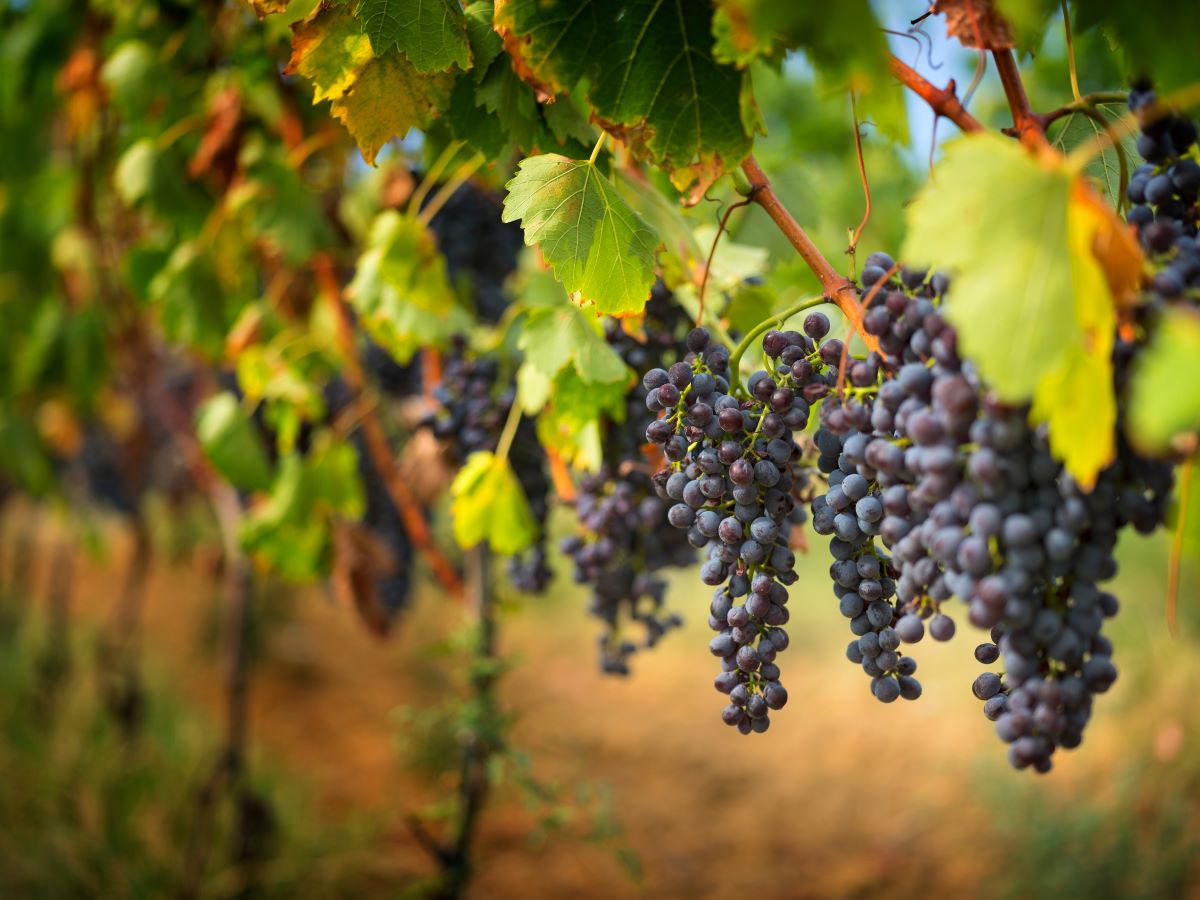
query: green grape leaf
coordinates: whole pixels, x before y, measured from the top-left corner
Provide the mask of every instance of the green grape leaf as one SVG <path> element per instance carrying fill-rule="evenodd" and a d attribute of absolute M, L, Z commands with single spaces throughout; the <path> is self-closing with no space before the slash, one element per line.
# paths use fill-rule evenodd
<path fill-rule="evenodd" d="M 568 292 L 579 292 L 581 301 L 595 303 L 598 312 L 613 315 L 637 314 L 643 309 L 654 279 L 655 252 L 659 243 L 658 235 L 631 209 L 593 163 L 574 161 L 554 153 L 523 159 L 515 177 L 508 184 L 502 221 L 520 221 L 527 245 L 538 247 Z"/>
<path fill-rule="evenodd" d="M 480 82 L 494 60 L 502 55 L 504 50 L 502 40 L 493 28 L 494 6 L 492 0 L 476 0 L 465 7 L 464 13 L 470 49 L 474 62 L 473 76 L 476 83 Z"/>
<path fill-rule="evenodd" d="M 249 491 L 264 491 L 270 488 L 272 480 L 271 467 L 256 430 L 243 413 L 235 396 L 229 392 L 221 392 L 211 397 L 197 412 L 196 434 L 206 456 L 219 473 L 237 488 Z"/>
<path fill-rule="evenodd" d="M 466 11 L 467 25 L 475 66 L 471 77 L 457 79 L 446 116 L 450 129 L 458 139 L 465 141 L 492 160 L 507 156 L 511 145 L 530 151 L 537 147 L 563 146 L 571 135 L 560 131 L 578 130 L 579 121 L 573 104 L 566 99 L 540 107 L 533 89 L 517 75 L 504 52 L 500 37 L 492 28 L 493 4 L 486 0 L 469 5 Z M 584 140 L 590 145 L 594 138 L 589 126 L 582 121 Z"/>
<path fill-rule="evenodd" d="M 1151 75 L 1160 94 L 1195 85 L 1197 80 L 1196 60 L 1200 53 L 1200 4 L 1175 0 L 1143 0 L 1137 3 L 1100 1 L 1074 4 L 1072 23 L 1079 34 L 1094 26 L 1100 28 L 1112 44 L 1124 50 L 1127 61 L 1126 68 L 1131 76 Z"/>
<path fill-rule="evenodd" d="M 585 77 L 589 83 L 587 96 L 601 125 L 668 172 L 679 190 L 690 188 L 689 198 L 696 203 L 710 185 L 749 153 L 758 118 L 746 89 L 748 74 L 713 59 L 712 12 L 708 5 L 680 0 L 633 0 L 621 4 L 600 0 L 570 1 L 508 0 L 496 10 L 496 27 L 503 37 L 517 72 L 530 81 L 544 98 L 567 91 Z"/>
<path fill-rule="evenodd" d="M 605 339 L 598 318 L 584 315 L 580 309 L 569 302 L 561 287 L 554 284 L 562 302 L 555 306 L 537 306 L 529 310 L 517 341 L 526 363 L 532 365 L 548 378 L 553 378 L 564 368 L 572 365 L 583 383 L 628 382 L 629 371 L 620 357 Z"/>
<path fill-rule="evenodd" d="M 494 115 L 512 142 L 525 149 L 533 149 L 538 143 L 539 133 L 542 127 L 537 100 L 529 85 L 519 78 L 503 57 L 491 66 L 477 87 L 475 103 Z M 477 108 L 475 116 L 482 115 Z"/>
<path fill-rule="evenodd" d="M 251 507 L 243 521 L 240 536 L 242 546 L 257 561 L 285 579 L 300 582 L 313 580 L 321 576 L 329 563 L 329 538 L 326 530 L 327 524 L 311 514 L 314 502 L 311 481 L 304 459 L 299 454 L 291 454 L 282 458 L 268 498 Z"/>
<path fill-rule="evenodd" d="M 458 78 L 453 88 L 448 106 L 443 112 L 442 119 L 456 139 L 465 142 L 473 149 L 483 154 L 486 159 L 497 160 L 505 157 L 510 146 L 510 139 L 504 127 L 497 116 L 484 113 L 477 104 L 477 86 L 471 78 Z"/>
<path fill-rule="evenodd" d="M 561 147 L 571 143 L 590 148 L 595 140 L 596 134 L 587 117 L 588 113 L 585 105 L 568 96 L 559 98 L 554 102 L 548 102 L 541 105 L 541 112 L 547 128 Z"/>
<path fill-rule="evenodd" d="M 1093 144 L 1103 139 L 1103 150 L 1095 155 L 1085 168 L 1083 172 L 1095 182 L 1111 205 L 1116 206 L 1123 200 L 1120 153 L 1124 152 L 1127 169 L 1126 176 L 1133 165 L 1130 161 L 1138 160 L 1135 135 L 1128 134 L 1120 139 L 1120 151 L 1104 138 L 1105 128 L 1102 123 L 1080 112 L 1072 112 L 1053 127 L 1051 145 L 1066 154 L 1085 144 Z M 1124 103 L 1103 103 L 1095 105 L 1097 113 L 1105 122 L 1114 123 L 1125 114 Z"/>
<path fill-rule="evenodd" d="M 693 273 L 705 260 L 707 252 L 697 241 L 691 224 L 685 217 L 678 204 L 669 199 L 651 183 L 621 169 L 614 173 L 614 184 L 622 197 L 661 237 L 665 252 L 660 260 L 664 281 L 673 287 L 690 281 Z"/>
<path fill-rule="evenodd" d="M 518 479 L 509 462 L 487 451 L 472 453 L 450 486 L 454 537 L 465 550 L 486 541 L 493 551 L 502 555 L 514 555 L 530 547 L 538 536 L 538 527 Z"/>
<path fill-rule="evenodd" d="M 282 456 L 268 497 L 251 507 L 244 521 L 241 534 L 242 546 L 262 564 L 284 578 L 295 581 L 310 581 L 327 574 L 332 563 L 331 525 L 335 518 L 360 519 L 365 508 L 365 498 L 358 472 L 357 453 L 352 445 L 332 438 L 328 430 L 321 430 L 314 437 L 308 455 L 293 453 Z"/>
<path fill-rule="evenodd" d="M 355 520 L 361 518 L 365 511 L 365 495 L 359 473 L 358 457 L 356 448 L 347 441 L 334 438 L 329 430 L 321 430 L 312 441 L 312 448 L 307 456 L 307 464 L 312 494 L 320 512 Z"/>
<path fill-rule="evenodd" d="M 390 210 L 380 214 L 373 223 L 365 251 L 359 260 L 355 275 L 348 289 L 348 296 L 367 332 L 397 360 L 405 364 L 422 346 L 444 346 L 453 333 L 467 333 L 473 320 L 461 307 L 447 277 L 445 259 L 438 250 L 432 233 L 414 219 Z"/>
<path fill-rule="evenodd" d="M 561 370 L 553 382 L 549 407 L 537 417 L 538 438 L 546 447 L 553 447 L 567 464 L 589 471 L 597 471 L 603 461 L 602 432 L 605 421 L 620 423 L 625 418 L 628 381 L 624 380 L 601 384 L 587 384 L 574 368 L 569 367 Z"/>
<path fill-rule="evenodd" d="M 1148 451 L 1161 452 L 1169 448 L 1173 439 L 1181 435 L 1200 431 L 1200 392 L 1194 388 L 1200 384 L 1200 317 L 1188 310 L 1174 307 L 1163 314 L 1153 334 L 1149 347 L 1140 356 L 1131 382 L 1128 406 L 1128 436 L 1138 447 Z"/>
<path fill-rule="evenodd" d="M 457 0 L 360 0 L 354 13 L 377 56 L 382 56 L 395 47 L 400 49 L 419 73 L 444 72 L 455 66 L 465 70 L 471 66 L 471 55 L 463 12 Z"/>
<path fill-rule="evenodd" d="M 446 74 L 422 75 L 397 51 L 371 61 L 360 73 L 351 89 L 333 102 L 330 112 L 346 126 L 358 145 L 366 161 L 373 165 L 379 149 L 392 137 L 402 137 L 412 128 L 424 127 L 435 113 L 447 104 L 454 79 Z"/>
<path fill-rule="evenodd" d="M 314 90 L 313 104 L 326 100 L 337 100 L 345 94 L 374 56 L 368 36 L 362 34 L 360 26 L 346 7 L 323 5 L 308 18 L 294 26 L 291 57 L 285 69 L 285 74 L 298 74 L 312 82 Z"/>
<path fill-rule="evenodd" d="M 782 59 L 785 50 L 803 50 L 817 73 L 819 83 L 828 91 L 843 93 L 853 88 L 859 99 L 860 117 L 871 121 L 888 136 L 899 141 L 907 141 L 907 116 L 903 89 L 894 81 L 889 68 L 889 50 L 886 38 L 868 0 L 842 0 L 838 4 L 782 3 L 771 0 L 717 0 L 713 23 L 716 60 L 744 67 L 761 56 Z"/>
<path fill-rule="evenodd" d="M 163 330 L 170 340 L 195 348 L 213 358 L 218 358 L 223 350 L 226 333 L 235 316 L 230 307 L 236 298 L 229 297 L 209 254 L 205 253 L 193 242 L 184 242 L 176 247 L 161 270 L 152 278 L 148 286 L 149 298 L 157 305 Z"/>

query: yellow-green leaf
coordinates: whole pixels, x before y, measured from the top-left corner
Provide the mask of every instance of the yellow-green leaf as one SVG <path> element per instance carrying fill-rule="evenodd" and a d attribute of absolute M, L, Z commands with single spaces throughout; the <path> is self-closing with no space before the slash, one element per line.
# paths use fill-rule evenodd
<path fill-rule="evenodd" d="M 359 23 L 352 17 L 348 8 L 339 6 L 329 7 L 322 5 L 309 17 L 296 25 L 292 41 L 292 54 L 285 70 L 285 74 L 299 74 L 314 84 L 314 103 L 341 98 L 374 56 L 368 36 L 362 33 Z"/>
<path fill-rule="evenodd" d="M 1116 409 L 1112 386 L 1112 370 L 1109 356 L 1075 347 L 1070 349 L 1038 386 L 1031 413 L 1032 420 L 1048 423 L 1051 451 L 1085 489 L 1090 489 L 1099 473 L 1113 459 Z"/>
<path fill-rule="evenodd" d="M 453 528 L 456 540 L 461 547 L 470 548 L 486 541 L 494 552 L 504 555 L 514 555 L 530 547 L 538 535 L 538 527 L 519 482 L 508 461 L 486 451 L 471 454 L 451 485 Z"/>
<path fill-rule="evenodd" d="M 346 126 L 358 145 L 366 161 L 373 165 L 379 149 L 393 137 L 402 137 L 412 128 L 425 126 L 433 114 L 448 101 L 453 79 L 447 74 L 422 75 L 396 50 L 387 55 L 373 60 L 360 72 L 351 89 L 333 102 L 331 112 Z"/>
<path fill-rule="evenodd" d="M 1116 324 L 1115 304 L 1134 290 L 1140 276 L 1141 254 L 1125 227 L 1071 165 L 1057 157 L 1034 157 L 1018 144 L 994 135 L 964 137 L 950 148 L 933 181 L 909 208 L 909 234 L 902 252 L 905 259 L 950 269 L 955 279 L 947 314 L 957 327 L 960 351 L 975 362 L 988 385 L 1009 402 L 1033 400 L 1032 419 L 1049 423 L 1052 450 L 1081 484 L 1089 487 L 1114 454 L 1115 400 L 1110 357 Z"/>
<path fill-rule="evenodd" d="M 901 254 L 906 261 L 949 269 L 955 278 L 948 314 L 958 329 L 960 350 L 975 362 L 991 386 L 1008 401 L 1022 401 L 1032 396 L 1044 375 L 1055 367 L 1066 345 L 1077 342 L 1079 330 L 1074 313 L 1072 267 L 1066 220 L 1072 175 L 1064 169 L 1046 167 L 1014 141 L 990 135 L 970 135 L 950 144 L 933 178 L 908 209 L 908 232 Z"/>
<path fill-rule="evenodd" d="M 1108 281 L 1119 281 L 1121 276 L 1106 274 L 1093 257 L 1093 248 L 1101 244 L 1109 226 L 1108 214 L 1092 193 L 1077 185 L 1072 191 L 1068 207 L 1068 231 L 1074 291 L 1074 311 L 1079 340 L 1065 345 L 1058 362 L 1043 378 L 1035 392 L 1032 418 L 1049 423 L 1051 450 L 1085 489 L 1090 488 L 1101 471 L 1115 456 L 1116 407 L 1111 359 L 1116 325 L 1116 318 Z"/>
<path fill-rule="evenodd" d="M 599 312 L 614 315 L 637 314 L 644 306 L 654 279 L 655 254 L 660 238 L 626 203 L 593 163 L 570 160 L 554 153 L 524 159 L 516 176 L 508 183 L 503 216 L 505 222 L 520 220 L 527 245 L 537 245 L 568 292 L 580 292 L 582 302 L 594 302 Z"/>
<path fill-rule="evenodd" d="M 537 417 L 537 428 L 539 439 L 545 447 L 553 447 L 565 463 L 590 471 L 598 470 L 603 461 L 602 432 L 604 422 L 620 422 L 624 420 L 627 385 L 624 381 L 589 385 L 582 380 L 573 368 L 564 368 L 553 381 L 549 407 Z"/>

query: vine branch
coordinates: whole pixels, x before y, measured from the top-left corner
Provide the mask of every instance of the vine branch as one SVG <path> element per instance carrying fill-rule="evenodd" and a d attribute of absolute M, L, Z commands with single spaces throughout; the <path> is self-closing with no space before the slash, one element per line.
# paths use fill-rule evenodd
<path fill-rule="evenodd" d="M 796 220 L 782 204 L 753 155 L 749 155 L 742 164 L 742 169 L 751 183 L 751 199 L 762 207 L 785 235 L 820 282 L 824 296 L 836 304 L 862 338 L 870 350 L 879 351 L 879 344 L 875 337 L 866 333 L 862 326 L 862 312 L 858 302 L 858 289 L 854 282 L 837 272 Z"/>
<path fill-rule="evenodd" d="M 1045 146 L 1044 126 L 1039 118 L 1031 109 L 1019 71 L 1014 53 L 1011 49 L 991 51 L 1012 115 L 1016 134 L 1023 143 L 1033 146 Z"/>
<path fill-rule="evenodd" d="M 902 84 L 923 99 L 938 116 L 949 119 L 965 132 L 980 132 L 985 130 L 983 124 L 967 111 L 957 97 L 955 80 L 951 79 L 945 88 L 940 88 L 928 81 L 914 69 L 893 55 L 890 60 L 890 66 L 893 74 Z"/>

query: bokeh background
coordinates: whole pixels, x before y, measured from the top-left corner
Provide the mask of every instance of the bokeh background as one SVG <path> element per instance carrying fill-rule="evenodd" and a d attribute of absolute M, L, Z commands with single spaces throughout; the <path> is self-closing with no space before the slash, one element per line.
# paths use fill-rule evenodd
<path fill-rule="evenodd" d="M 786 668 L 791 700 L 764 738 L 742 739 L 720 723 L 703 616 L 709 593 L 690 570 L 673 574 L 670 602 L 688 621 L 619 680 L 598 673 L 585 597 L 561 563 L 547 596 L 532 598 L 501 590 L 502 705 L 512 715 L 511 751 L 495 763 L 497 785 L 480 825 L 474 897 L 1200 897 L 1200 598 L 1195 565 L 1182 570 L 1179 637 L 1167 635 L 1165 601 L 1170 535 L 1124 537 L 1115 586 L 1123 609 L 1110 628 L 1122 677 L 1100 704 L 1082 749 L 1059 755 L 1050 776 L 1013 772 L 971 692 L 974 635 L 963 623 L 954 642 L 919 646 L 920 702 L 881 706 L 843 654 L 848 634 L 830 594 L 824 552 L 804 556 L 794 596 Z M 130 742 L 121 729 L 121 702 L 97 656 L 132 554 L 132 535 L 121 515 L 92 510 L 83 525 L 71 510 L 12 497 L 0 517 L 0 897 L 148 897 L 176 895 L 222 726 L 222 585 L 211 528 L 200 515 L 160 506 L 149 511 L 156 548 L 137 648 L 146 673 L 144 734 Z M 434 870 L 412 818 L 436 822 L 447 804 L 466 672 L 462 613 L 431 581 L 418 582 L 411 607 L 387 640 L 372 636 L 330 590 L 263 580 L 256 585 L 249 651 L 251 786 L 213 814 L 213 850 L 199 893 L 204 896 L 392 897 L 418 893 Z M 824 95 L 801 57 L 755 74 L 769 132 L 756 153 L 790 208 L 834 257 L 863 206 L 846 100 Z M 910 146 L 888 146 L 866 129 L 865 159 L 876 207 L 862 246 L 893 251 L 899 242 L 903 206 L 952 128 L 913 105 Z M 780 306 L 812 286 L 766 219 L 746 213 L 732 220 L 735 240 L 767 249 L 771 263 L 764 285 Z M 937 82 L 971 83 L 976 58 L 945 41 L 935 21 L 917 38 L 895 37 L 894 48 Z M 1063 41 L 1054 33 L 1028 68 L 1035 106 L 1050 107 L 1069 95 Z M 1098 36 L 1077 46 L 1084 90 L 1117 87 L 1120 83 Z M 26 54 L 19 22 L 29 3 L 1 3 L 0 59 Z M 986 75 L 971 103 L 979 116 L 1003 125 L 1002 96 Z M 424 165 L 420 134 L 384 154 L 383 171 Z M 365 191 L 385 178 L 356 161 L 344 172 L 349 189 Z M 888 18 L 905 24 L 921 4 L 880 4 Z M 558 508 L 551 521 L 556 537 L 572 530 L 569 513 Z M 0 304 L 21 303 L 8 282 L 0 281 Z M 24 102 L 9 84 L 8 107 Z"/>

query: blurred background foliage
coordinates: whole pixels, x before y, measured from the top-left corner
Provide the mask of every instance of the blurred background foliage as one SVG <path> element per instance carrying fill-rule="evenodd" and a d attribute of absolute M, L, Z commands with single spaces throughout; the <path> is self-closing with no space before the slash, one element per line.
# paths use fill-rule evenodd
<path fill-rule="evenodd" d="M 250 626 L 252 774 L 216 813 L 197 863 L 195 818 L 221 737 L 219 524 L 185 484 L 186 452 L 138 455 L 98 485 L 80 458 L 101 436 L 172 430 L 167 408 L 192 392 L 196 361 L 262 407 L 269 483 L 281 458 L 304 456 L 313 518 L 350 516 L 363 502 L 312 447 L 340 447 L 345 437 L 327 424 L 325 386 L 339 365 L 333 326 L 312 290 L 314 255 L 366 251 L 377 212 L 402 205 L 449 141 L 437 128 L 390 144 L 370 169 L 339 125 L 311 103 L 309 82 L 283 74 L 294 23 L 317 5 L 301 0 L 261 23 L 241 2 L 0 0 L 0 470 L 25 496 L 5 505 L 0 573 L 0 896 L 388 896 L 429 890 L 432 868 L 413 817 L 443 821 L 456 745 L 481 715 L 468 696 L 470 630 L 427 578 L 392 641 L 379 643 L 322 589 L 260 579 Z M 506 749 L 495 757 L 496 815 L 482 826 L 479 896 L 827 896 L 960 894 L 1003 897 L 1200 897 L 1200 618 L 1195 567 L 1184 567 L 1180 637 L 1167 638 L 1162 605 L 1169 537 L 1126 539 L 1117 591 L 1125 607 L 1114 628 L 1123 677 L 1101 706 L 1086 746 L 1037 783 L 1008 771 L 968 691 L 972 667 L 933 647 L 926 698 L 912 709 L 879 709 L 841 658 L 841 623 L 830 604 L 800 605 L 802 682 L 769 750 L 754 759 L 711 721 L 698 617 L 646 659 L 635 680 L 612 684 L 594 671 L 582 594 L 562 571 L 549 598 L 502 597 Z M 752 72 L 768 133 L 755 150 L 782 199 L 837 262 L 864 210 L 849 103 L 818 86 L 804 57 Z M 812 277 L 762 215 L 736 211 L 722 255 L 741 287 L 729 290 L 729 312 L 753 321 L 813 290 Z M 860 254 L 899 247 L 903 209 L 930 166 L 932 120 L 913 105 L 910 145 L 893 145 L 862 126 L 873 209 Z M 138 520 L 161 561 L 150 577 L 137 645 L 145 691 L 131 700 L 104 661 L 114 606 L 136 547 L 129 521 Z M 261 508 L 251 546 L 277 570 L 312 580 L 330 567 L 325 534 L 282 528 Z M 969 85 L 976 60 L 927 25 L 925 38 L 892 38 L 894 50 L 936 76 Z M 1070 96 L 1064 42 L 1054 27 L 1026 67 L 1033 106 L 1050 109 Z M 1082 91 L 1122 86 L 1099 33 L 1076 41 Z M 736 195 L 724 182 L 682 219 L 710 232 Z M 1003 127 L 1008 111 L 997 83 L 985 78 L 971 107 L 987 123 Z M 826 596 L 820 559 L 805 560 L 797 596 Z M 513 168 L 503 159 L 474 173 L 475 189 L 498 188 Z M 771 767 L 768 796 L 747 792 L 746 769 Z M 905 23 L 921 4 L 876 4 L 883 19 Z M 65 612 L 61 581 L 73 566 L 74 608 Z M 477 286 L 455 285 L 465 309 L 480 300 Z M 686 575 L 672 586 L 680 602 L 695 592 Z M 148 321 L 174 350 L 147 339 Z"/>

